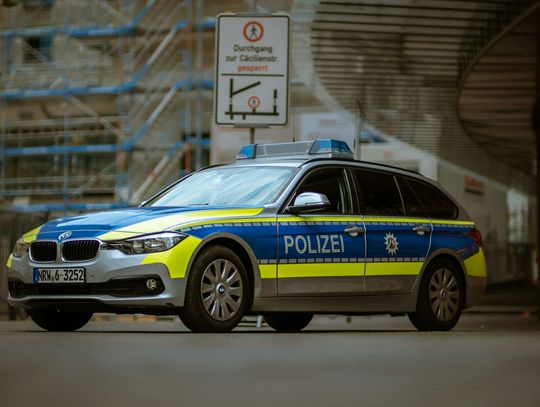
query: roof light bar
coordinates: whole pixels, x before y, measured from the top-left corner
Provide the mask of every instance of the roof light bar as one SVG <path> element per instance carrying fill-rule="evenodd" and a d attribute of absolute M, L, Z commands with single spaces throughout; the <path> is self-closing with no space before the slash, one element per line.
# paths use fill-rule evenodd
<path fill-rule="evenodd" d="M 252 144 L 243 146 L 240 150 L 236 158 L 237 160 L 248 159 L 278 157 L 299 157 L 308 158 L 314 155 L 323 155 L 329 158 L 341 157 L 350 158 L 354 157 L 352 152 L 345 141 L 330 139 L 317 139 L 317 140 L 297 142 L 278 143 L 266 144 Z"/>

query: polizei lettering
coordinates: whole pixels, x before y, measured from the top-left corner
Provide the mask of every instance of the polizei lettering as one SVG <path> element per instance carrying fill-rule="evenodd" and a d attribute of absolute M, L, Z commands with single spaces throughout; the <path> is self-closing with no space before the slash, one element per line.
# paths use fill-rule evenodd
<path fill-rule="evenodd" d="M 305 236 L 301 235 L 294 236 L 288 235 L 283 235 L 285 251 L 285 255 L 295 251 L 298 254 L 321 254 L 344 253 L 345 249 L 344 241 L 342 235 L 329 234 L 331 235 L 323 234 L 318 235 L 309 235 Z"/>

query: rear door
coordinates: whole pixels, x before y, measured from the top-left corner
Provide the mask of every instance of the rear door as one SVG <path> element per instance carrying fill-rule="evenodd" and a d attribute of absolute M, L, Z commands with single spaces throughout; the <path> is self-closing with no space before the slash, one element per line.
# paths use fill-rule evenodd
<path fill-rule="evenodd" d="M 359 294 L 364 291 L 364 268 L 365 246 L 364 225 L 360 216 L 352 214 L 351 178 L 343 167 L 313 169 L 301 182 L 289 200 L 291 204 L 300 193 L 313 192 L 325 194 L 331 205 L 327 210 L 310 214 L 292 215 L 285 212 L 278 215 L 278 247 L 279 251 L 278 270 L 278 292 L 280 296 L 333 296 Z"/>
<path fill-rule="evenodd" d="M 435 187 L 419 180 L 410 179 L 406 181 L 420 201 L 424 209 L 430 216 L 432 220 L 432 230 L 430 253 L 442 248 L 453 250 L 465 258 L 472 254 L 469 248 L 464 248 L 464 243 L 469 237 L 468 233 L 471 226 L 469 222 L 460 222 L 456 220 L 459 213 L 459 209 L 451 200 Z"/>
<path fill-rule="evenodd" d="M 366 293 L 402 293 L 411 291 L 420 272 L 430 247 L 431 223 L 414 194 L 403 184 L 404 194 L 400 192 L 399 184 L 403 180 L 391 173 L 381 171 L 364 169 L 354 169 L 355 183 L 361 211 L 366 228 L 367 249 L 365 279 L 365 285 Z"/>

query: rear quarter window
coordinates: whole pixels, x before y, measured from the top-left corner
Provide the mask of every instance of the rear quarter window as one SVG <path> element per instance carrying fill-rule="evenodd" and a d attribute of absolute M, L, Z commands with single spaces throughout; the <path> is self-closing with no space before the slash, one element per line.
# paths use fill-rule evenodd
<path fill-rule="evenodd" d="M 410 179 L 406 180 L 415 193 L 428 216 L 432 218 L 441 219 L 457 219 L 459 212 L 458 207 L 444 194 L 436 188 L 425 183 Z"/>
<path fill-rule="evenodd" d="M 405 178 L 397 177 L 399 187 L 403 201 L 405 211 L 405 215 L 409 217 L 430 217 L 425 212 L 423 207 L 420 201 L 417 196 L 411 188 Z"/>

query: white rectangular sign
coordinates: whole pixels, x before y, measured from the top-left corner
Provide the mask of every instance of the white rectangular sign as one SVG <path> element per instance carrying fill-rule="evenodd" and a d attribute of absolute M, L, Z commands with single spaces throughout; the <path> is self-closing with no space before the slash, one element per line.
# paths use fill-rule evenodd
<path fill-rule="evenodd" d="M 289 47 L 290 18 L 288 15 L 242 16 L 231 14 L 220 14 L 217 19 L 216 76 L 214 101 L 215 121 L 217 125 L 232 125 L 241 127 L 286 126 L 288 121 L 289 95 Z"/>

